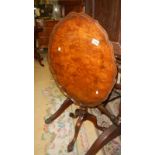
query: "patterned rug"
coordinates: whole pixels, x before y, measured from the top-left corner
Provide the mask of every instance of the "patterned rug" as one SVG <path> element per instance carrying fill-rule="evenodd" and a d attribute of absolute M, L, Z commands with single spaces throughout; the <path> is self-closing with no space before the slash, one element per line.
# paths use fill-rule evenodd
<path fill-rule="evenodd" d="M 67 151 L 67 146 L 72 139 L 74 134 L 74 127 L 76 122 L 76 118 L 75 121 L 73 118 L 69 117 L 69 113 L 74 111 L 77 107 L 74 105 L 72 105 L 59 117 L 53 122 L 52 123 L 48 125 L 44 124 L 44 132 L 42 135 L 42 140 L 47 140 L 48 142 L 45 149 L 45 155 L 83 155 L 87 152 L 90 147 L 90 144 L 88 136 L 89 136 L 85 127 L 83 123 L 82 127 L 79 133 L 77 142 L 75 144 L 73 151 L 69 153 Z M 47 97 L 48 98 L 47 111 L 47 115 L 45 116 L 45 120 L 47 118 L 57 110 L 61 105 L 66 98 L 60 91 L 57 87 L 57 86 L 55 82 L 52 77 L 51 80 L 51 85 L 43 90 L 42 91 L 43 95 Z M 102 154 L 105 155 L 120 155 L 120 147 L 121 149 L 120 140 L 120 136 L 107 144 L 102 150 Z M 98 110 L 99 109 L 91 109 L 90 112 L 97 116 L 98 122 L 98 124 L 104 126 L 108 126 L 112 123 L 111 122 L 106 116 L 101 114 Z M 108 107 L 115 113 L 117 113 L 117 106 L 118 108 L 117 102 L 112 104 L 110 104 L 114 106 L 112 107 Z M 97 129 L 95 134 L 99 135 L 101 133 Z"/>

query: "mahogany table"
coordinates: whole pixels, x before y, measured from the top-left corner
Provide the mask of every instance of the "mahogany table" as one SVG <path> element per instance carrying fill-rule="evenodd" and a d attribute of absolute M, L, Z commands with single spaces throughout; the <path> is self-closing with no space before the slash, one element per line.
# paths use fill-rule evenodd
<path fill-rule="evenodd" d="M 59 116 L 72 104 L 76 104 L 80 107 L 74 111 L 76 112 L 69 115 L 74 118 L 78 118 L 75 127 L 75 133 L 73 139 L 68 146 L 68 150 L 69 152 L 73 150 L 73 147 L 76 140 L 81 126 L 84 121 L 89 120 L 94 124 L 97 129 L 104 131 L 106 128 L 98 125 L 96 117 L 88 112 L 88 108 L 92 108 L 96 107 L 100 109 L 100 105 L 107 100 L 116 82 L 117 72 L 117 68 L 114 55 L 113 47 L 104 28 L 100 26 L 98 22 L 87 15 L 83 13 L 70 13 L 56 24 L 50 36 L 48 51 L 48 61 L 50 70 L 53 75 L 56 82 L 58 86 L 67 98 L 56 113 L 50 116 L 45 122 L 48 124 L 55 120 Z M 117 120 L 113 121 L 116 123 Z"/>

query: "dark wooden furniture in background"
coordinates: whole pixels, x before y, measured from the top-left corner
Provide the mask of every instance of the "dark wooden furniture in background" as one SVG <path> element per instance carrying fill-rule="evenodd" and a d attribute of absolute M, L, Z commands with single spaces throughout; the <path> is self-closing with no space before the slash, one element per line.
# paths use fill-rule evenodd
<path fill-rule="evenodd" d="M 59 20 L 50 20 L 38 19 L 36 25 L 37 23 L 37 27 L 41 27 L 42 29 L 42 31 L 38 32 L 37 39 L 38 44 L 38 48 L 48 48 L 49 38 L 51 31 L 52 33 L 53 28 L 58 21 Z"/>
<path fill-rule="evenodd" d="M 85 0 L 85 9 L 87 14 L 88 14 L 95 19 L 97 19 L 100 24 L 105 28 L 109 36 L 109 39 L 112 41 L 119 42 L 120 44 L 121 40 L 121 0 Z"/>
<path fill-rule="evenodd" d="M 65 15 L 64 13 L 65 17 L 69 12 L 83 12 L 84 1 L 82 0 L 59 0 L 58 2 L 63 8 L 64 6 L 65 11 Z"/>
<path fill-rule="evenodd" d="M 46 20 L 43 18 L 41 18 L 36 20 L 37 27 L 42 27 L 43 30 L 40 32 L 39 32 L 37 36 L 38 48 L 48 48 L 49 37 L 51 32 L 52 32 L 53 28 L 55 25 L 55 24 L 59 22 L 59 20 Z M 84 4 L 82 0 L 59 0 L 58 3 L 58 5 L 59 3 L 62 9 L 64 6 L 65 13 L 64 11 L 65 15 L 64 13 L 65 17 L 69 12 L 82 12 L 83 10 L 83 6 Z"/>
<path fill-rule="evenodd" d="M 105 28 L 109 36 L 109 39 L 112 41 L 116 42 L 121 43 L 121 0 L 59 0 L 58 3 L 59 4 L 61 5 L 61 9 L 63 6 L 65 11 L 64 13 L 65 17 L 69 12 L 75 11 L 73 12 L 80 12 L 84 11 L 84 5 L 85 7 L 85 13 L 86 13 L 95 19 L 97 19 L 100 24 Z M 48 48 L 48 38 L 53 28 L 53 26 L 59 21 L 48 20 L 44 20 L 43 23 L 43 32 L 41 32 L 40 31 L 38 40 L 39 48 Z M 51 29 L 50 27 L 51 25 Z"/>
<path fill-rule="evenodd" d="M 38 59 L 38 61 L 41 66 L 45 66 L 44 65 L 42 62 L 43 59 L 38 51 L 37 45 L 36 44 L 38 36 L 38 33 L 42 31 L 43 29 L 43 28 L 36 26 L 36 21 L 35 19 L 34 33 L 34 57 L 37 61 Z"/>

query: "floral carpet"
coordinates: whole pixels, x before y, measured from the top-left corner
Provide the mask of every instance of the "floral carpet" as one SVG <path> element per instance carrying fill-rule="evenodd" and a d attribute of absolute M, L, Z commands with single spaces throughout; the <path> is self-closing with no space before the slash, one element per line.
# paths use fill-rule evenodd
<path fill-rule="evenodd" d="M 84 155 L 88 150 L 90 148 L 89 135 L 84 125 L 82 125 L 82 126 L 79 133 L 77 142 L 75 144 L 73 151 L 69 153 L 67 151 L 67 146 L 72 139 L 74 134 L 74 128 L 76 120 L 72 119 L 74 118 L 69 117 L 69 113 L 74 111 L 76 107 L 76 106 L 72 105 L 61 115 L 54 121 L 50 124 L 48 125 L 44 124 L 44 131 L 42 135 L 42 140 L 48 140 L 48 142 L 45 149 L 45 155 Z M 48 87 L 42 90 L 43 95 L 47 97 L 48 99 L 47 110 L 47 114 L 45 117 L 45 119 L 55 112 L 61 105 L 66 98 L 60 91 L 57 87 L 57 86 L 55 82 L 52 77 L 51 80 L 51 85 Z M 120 137 L 116 137 L 113 141 L 110 142 L 101 150 L 103 155 L 121 155 L 120 151 L 121 147 L 120 142 Z M 97 116 L 99 126 L 100 125 L 109 126 L 111 123 L 109 119 L 104 115 L 103 115 L 96 109 L 92 110 L 91 108 L 90 112 Z M 97 129 L 95 134 L 99 135 L 100 133 Z M 118 104 L 113 104 L 116 106 L 112 109 L 116 109 L 117 105 Z"/>

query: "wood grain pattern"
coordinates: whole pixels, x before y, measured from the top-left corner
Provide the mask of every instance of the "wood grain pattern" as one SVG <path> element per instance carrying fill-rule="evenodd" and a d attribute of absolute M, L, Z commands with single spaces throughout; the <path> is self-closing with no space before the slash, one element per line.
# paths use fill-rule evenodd
<path fill-rule="evenodd" d="M 49 43 L 48 54 L 49 66 L 60 89 L 68 96 L 75 101 L 78 105 L 83 106 L 87 106 L 93 107 L 98 105 L 107 98 L 113 87 L 116 81 L 116 76 L 117 72 L 113 50 L 111 43 L 109 41 L 108 36 L 106 32 L 99 24 L 99 23 L 87 15 L 83 13 L 70 13 L 55 26 L 53 31 L 51 34 Z"/>

